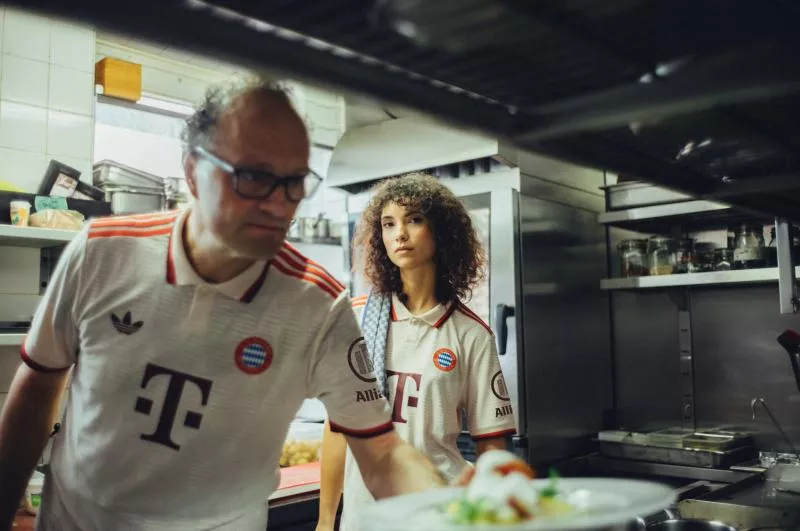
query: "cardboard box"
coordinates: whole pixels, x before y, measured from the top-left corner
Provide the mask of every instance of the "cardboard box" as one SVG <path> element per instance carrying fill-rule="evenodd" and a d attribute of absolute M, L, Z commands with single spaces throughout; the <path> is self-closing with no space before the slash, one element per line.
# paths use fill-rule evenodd
<path fill-rule="evenodd" d="M 101 86 L 103 95 L 135 102 L 141 98 L 142 74 L 141 65 L 110 57 L 106 57 L 95 64 L 95 84 Z"/>

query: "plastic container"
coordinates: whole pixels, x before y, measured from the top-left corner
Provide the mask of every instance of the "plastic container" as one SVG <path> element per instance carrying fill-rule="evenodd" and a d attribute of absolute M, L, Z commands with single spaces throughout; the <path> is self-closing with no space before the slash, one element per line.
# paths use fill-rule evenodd
<path fill-rule="evenodd" d="M 41 498 L 44 482 L 44 474 L 35 471 L 32 476 L 27 485 L 23 502 L 24 510 L 29 514 L 34 516 L 38 513 L 38 509 L 41 503 Z"/>
<path fill-rule="evenodd" d="M 25 227 L 29 225 L 31 205 L 28 201 L 20 200 L 12 200 L 10 203 L 10 221 L 12 225 Z"/>
<path fill-rule="evenodd" d="M 320 450 L 324 428 L 324 424 L 320 423 L 293 422 L 290 427 L 286 440 L 284 443 L 280 460 L 280 467 L 287 467 L 305 464 L 319 461 L 320 457 Z"/>

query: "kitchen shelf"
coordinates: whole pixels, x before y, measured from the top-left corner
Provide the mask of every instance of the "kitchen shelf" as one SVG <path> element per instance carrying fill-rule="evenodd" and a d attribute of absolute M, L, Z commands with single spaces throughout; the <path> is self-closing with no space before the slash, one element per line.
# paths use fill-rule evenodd
<path fill-rule="evenodd" d="M 0 332 L 0 346 L 20 346 L 24 340 L 25 334 L 23 333 L 4 333 Z"/>
<path fill-rule="evenodd" d="M 300 244 L 323 245 L 328 245 L 341 246 L 342 242 L 342 238 L 326 238 L 322 239 L 318 238 L 313 239 L 291 238 L 291 237 L 286 240 L 291 243 Z"/>
<path fill-rule="evenodd" d="M 711 272 L 625 278 L 614 278 L 601 280 L 601 290 L 635 290 L 693 286 L 740 285 L 777 282 L 778 278 L 778 268 L 760 268 L 762 269 L 739 270 Z M 796 270 L 796 275 L 800 277 L 800 266 Z"/>
<path fill-rule="evenodd" d="M 659 233 L 679 224 L 684 230 L 720 229 L 735 224 L 750 221 L 763 217 L 741 209 L 735 208 L 723 203 L 704 200 L 694 200 L 681 202 L 631 208 L 632 209 L 608 211 L 599 214 L 598 219 L 599 223 L 644 233 Z M 772 220 L 762 218 L 767 222 Z"/>
<path fill-rule="evenodd" d="M 43 248 L 55 247 L 65 245 L 77 235 L 79 231 L 56 229 L 51 229 L 32 227 L 22 227 L 4 224 L 0 224 L 0 246 L 26 247 Z"/>

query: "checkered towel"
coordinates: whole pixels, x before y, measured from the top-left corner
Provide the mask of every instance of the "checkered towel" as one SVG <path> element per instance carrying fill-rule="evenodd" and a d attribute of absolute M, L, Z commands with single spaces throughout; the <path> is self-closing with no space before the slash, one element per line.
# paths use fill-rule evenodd
<path fill-rule="evenodd" d="M 388 397 L 387 390 L 385 363 L 386 348 L 391 311 L 391 297 L 370 291 L 363 314 L 361 326 L 377 380 L 377 384 L 384 397 Z"/>

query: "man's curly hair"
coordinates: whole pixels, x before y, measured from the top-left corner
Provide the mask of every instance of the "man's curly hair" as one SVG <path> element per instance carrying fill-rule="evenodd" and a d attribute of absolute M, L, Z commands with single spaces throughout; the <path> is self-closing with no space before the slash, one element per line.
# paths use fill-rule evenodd
<path fill-rule="evenodd" d="M 373 190 L 373 196 L 361 216 L 355 232 L 354 247 L 361 252 L 361 269 L 367 280 L 377 292 L 387 295 L 393 293 L 404 299 L 399 269 L 389 258 L 382 239 L 381 215 L 385 206 L 392 202 L 424 215 L 429 223 L 435 238 L 436 281 L 435 296 L 440 303 L 446 303 L 457 299 L 467 301 L 472 296 L 472 288 L 485 276 L 486 254 L 478 238 L 467 210 L 449 189 L 432 176 L 421 173 L 411 173 L 403 176 L 383 180 Z"/>

